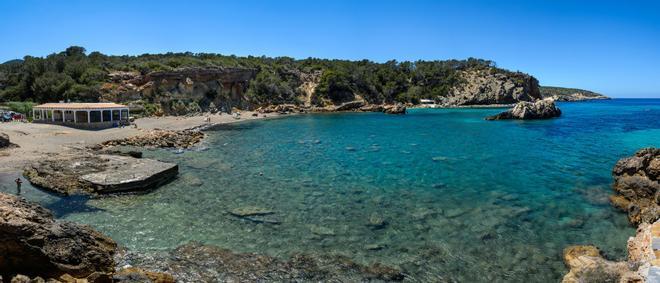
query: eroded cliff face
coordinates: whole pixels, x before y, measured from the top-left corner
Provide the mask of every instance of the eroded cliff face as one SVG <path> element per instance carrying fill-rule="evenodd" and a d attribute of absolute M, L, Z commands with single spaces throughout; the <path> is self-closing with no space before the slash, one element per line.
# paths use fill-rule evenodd
<path fill-rule="evenodd" d="M 145 75 L 135 72 L 125 72 L 117 71 L 109 73 L 108 80 L 101 88 L 102 100 L 113 101 L 131 105 L 133 113 L 146 110 L 148 115 L 181 115 L 194 113 L 222 111 L 228 112 L 235 108 L 245 110 L 250 110 L 267 105 L 259 105 L 246 96 L 247 89 L 251 82 L 257 75 L 257 70 L 241 68 L 185 68 L 172 71 L 154 72 Z M 541 99 L 538 82 L 535 78 L 527 74 L 502 71 L 494 68 L 486 69 L 470 69 L 459 72 L 459 82 L 444 97 L 436 97 L 443 106 L 483 105 L 498 104 L 511 104 L 523 101 L 535 101 Z M 291 76 L 295 78 L 298 107 L 314 111 L 314 109 L 344 111 L 340 104 L 360 102 L 367 106 L 372 106 L 358 93 L 351 93 L 352 98 L 345 101 L 333 101 L 319 98 L 316 91 L 324 71 L 318 70 L 307 73 L 297 70 L 291 70 Z M 377 104 L 382 106 L 384 102 Z"/>
<path fill-rule="evenodd" d="M 135 72 L 113 72 L 109 74 L 109 80 L 102 88 L 102 99 L 104 100 L 128 103 L 139 101 L 155 105 L 157 114 L 180 115 L 199 112 L 212 111 L 229 111 L 233 108 L 246 109 L 251 109 L 252 106 L 245 95 L 249 82 L 256 75 L 256 70 L 239 68 L 185 68 L 173 71 L 153 72 L 145 75 Z M 141 104 L 137 103 L 134 107 L 139 108 Z"/>
<path fill-rule="evenodd" d="M 450 90 L 448 96 L 441 99 L 441 104 L 448 106 L 479 105 L 506 104 L 511 104 L 523 101 L 527 101 L 531 102 L 541 99 L 538 81 L 532 76 L 520 73 L 509 73 L 495 72 L 494 69 L 482 69 L 480 70 L 473 70 L 461 71 L 460 75 L 462 82 Z"/>

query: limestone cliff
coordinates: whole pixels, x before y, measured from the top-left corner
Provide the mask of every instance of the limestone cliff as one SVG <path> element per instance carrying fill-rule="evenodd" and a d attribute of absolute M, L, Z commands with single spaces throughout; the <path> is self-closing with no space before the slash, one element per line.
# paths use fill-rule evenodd
<path fill-rule="evenodd" d="M 450 90 L 448 96 L 440 99 L 441 104 L 445 106 L 480 105 L 503 104 L 511 104 L 523 101 L 535 101 L 541 99 L 538 82 L 533 76 L 521 73 L 495 71 L 496 69 L 491 68 L 489 69 L 481 69 L 461 71 L 460 74 L 461 82 Z"/>
<path fill-rule="evenodd" d="M 110 72 L 108 81 L 102 88 L 102 99 L 112 101 L 127 103 L 139 101 L 143 103 L 133 103 L 135 108 L 144 107 L 145 102 L 156 107 L 156 111 L 163 114 L 180 115 L 205 111 L 223 110 L 228 111 L 234 108 L 249 109 L 251 106 L 245 96 L 249 81 L 255 76 L 257 70 L 241 68 L 183 68 L 172 71 L 151 72 L 145 75 L 135 72 Z"/>
<path fill-rule="evenodd" d="M 276 93 L 281 86 L 276 82 L 270 81 L 270 76 L 263 79 L 257 76 L 262 71 L 244 68 L 215 68 L 197 67 L 147 73 L 115 71 L 109 73 L 107 81 L 101 88 L 101 100 L 113 101 L 130 104 L 133 113 L 145 112 L 146 115 L 160 114 L 173 115 L 181 115 L 193 113 L 221 111 L 230 112 L 233 108 L 250 110 L 260 107 L 269 106 L 245 94 L 253 81 L 259 81 L 266 90 L 271 89 Z M 448 92 L 436 97 L 445 106 L 483 105 L 496 104 L 511 104 L 522 101 L 535 101 L 540 99 L 538 81 L 530 75 L 490 67 L 488 68 L 468 68 L 458 71 L 458 80 Z M 283 71 L 294 89 L 297 97 L 293 103 L 298 107 L 312 111 L 352 111 L 356 109 L 363 111 L 381 108 L 373 106 L 393 105 L 393 101 L 380 96 L 374 101 L 363 98 L 363 94 L 357 87 L 347 86 L 346 91 L 350 92 L 345 101 L 333 101 L 328 97 L 319 97 L 317 90 L 324 70 L 304 71 L 296 69 L 288 69 Z M 358 108 L 344 109 L 341 105 L 347 103 L 363 102 Z"/>

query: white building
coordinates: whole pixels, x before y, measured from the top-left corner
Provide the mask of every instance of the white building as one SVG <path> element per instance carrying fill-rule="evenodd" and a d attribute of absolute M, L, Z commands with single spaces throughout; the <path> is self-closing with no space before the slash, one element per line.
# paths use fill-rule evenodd
<path fill-rule="evenodd" d="M 105 128 L 129 124 L 129 110 L 128 106 L 112 103 L 47 103 L 33 107 L 33 122 L 64 125 L 73 127 L 95 129 Z"/>

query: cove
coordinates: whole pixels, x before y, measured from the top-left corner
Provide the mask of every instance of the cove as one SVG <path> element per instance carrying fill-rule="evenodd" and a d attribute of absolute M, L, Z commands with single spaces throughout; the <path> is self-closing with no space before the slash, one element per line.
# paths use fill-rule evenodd
<path fill-rule="evenodd" d="M 498 113 L 503 109 L 415 109 L 402 116 L 373 113 L 351 113 L 302 115 L 281 119 L 234 124 L 211 129 L 202 149 L 178 154 L 165 150 L 146 151 L 144 156 L 180 164 L 179 179 L 149 194 L 120 196 L 97 199 L 61 198 L 24 185 L 24 195 L 43 204 L 62 219 L 88 224 L 130 249 L 147 253 L 172 249 L 193 240 L 242 252 L 253 252 L 285 257 L 298 252 L 339 254 L 364 263 L 379 262 L 403 269 L 411 281 L 558 281 L 566 271 L 561 258 L 563 247 L 575 244 L 595 244 L 611 259 L 625 258 L 625 242 L 634 232 L 624 214 L 613 209 L 607 200 L 611 190 L 611 169 L 617 160 L 647 146 L 658 146 L 660 139 L 660 100 L 616 100 L 558 104 L 564 114 L 560 118 L 540 121 L 484 121 L 484 117 Z M 257 207 L 274 213 L 262 217 L 280 224 L 258 223 L 234 216 L 227 212 L 246 207 Z M 1 190 L 13 193 L 13 187 L 6 185 Z"/>

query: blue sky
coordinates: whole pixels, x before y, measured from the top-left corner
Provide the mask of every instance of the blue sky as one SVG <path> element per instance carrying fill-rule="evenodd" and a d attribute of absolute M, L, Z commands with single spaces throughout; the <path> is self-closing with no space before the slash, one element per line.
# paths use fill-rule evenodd
<path fill-rule="evenodd" d="M 42 56 L 61 51 L 71 45 L 83 46 L 88 50 L 117 55 L 184 51 L 244 55 L 288 56 L 299 58 L 313 57 L 347 59 L 390 60 L 442 59 L 475 57 L 494 60 L 500 67 L 527 72 L 537 77 L 542 84 L 590 89 L 617 97 L 660 97 L 660 1 L 494 1 L 340 1 L 165 1 L 56 1 L 0 0 L 0 62 L 29 55 Z"/>

